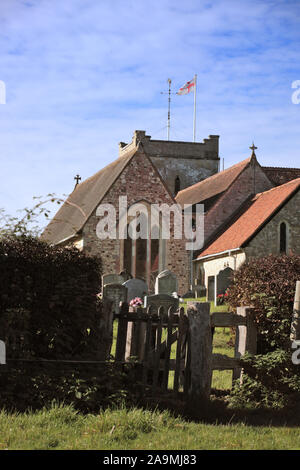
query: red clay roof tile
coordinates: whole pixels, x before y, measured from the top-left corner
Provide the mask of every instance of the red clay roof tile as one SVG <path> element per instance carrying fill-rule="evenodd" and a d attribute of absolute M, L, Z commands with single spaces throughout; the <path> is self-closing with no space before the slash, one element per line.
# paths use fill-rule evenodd
<path fill-rule="evenodd" d="M 199 254 L 198 259 L 201 258 L 235 249 L 240 248 L 262 227 L 291 195 L 299 189 L 300 185 L 300 177 L 283 185 L 271 189 L 265 192 L 257 194 L 244 208 L 242 214 L 217 238 Z"/>

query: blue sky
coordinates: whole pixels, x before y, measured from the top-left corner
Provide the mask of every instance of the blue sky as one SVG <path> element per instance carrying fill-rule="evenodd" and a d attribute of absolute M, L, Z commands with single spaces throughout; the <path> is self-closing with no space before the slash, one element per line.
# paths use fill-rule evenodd
<path fill-rule="evenodd" d="M 6 85 L 6 104 L 0 104 L 0 146 L 1 169 L 0 205 L 10 213 L 33 204 L 32 197 L 54 193 L 60 195 L 70 193 L 74 186 L 73 177 L 78 173 L 85 179 L 118 157 L 118 141 L 129 142 L 135 129 L 144 130 L 155 139 L 167 139 L 167 96 L 160 93 L 168 88 L 167 79 L 171 77 L 173 93 L 196 73 L 198 77 L 197 104 L 197 140 L 201 141 L 210 134 L 220 134 L 220 157 L 225 159 L 225 168 L 246 158 L 253 140 L 258 147 L 257 156 L 261 165 L 299 167 L 300 151 L 300 106 L 292 103 L 292 82 L 300 79 L 300 0 L 226 0 L 204 1 L 190 0 L 113 0 L 0 0 L 0 78 Z M 171 140 L 193 140 L 193 95 L 184 96 L 172 96 L 171 113 Z"/>

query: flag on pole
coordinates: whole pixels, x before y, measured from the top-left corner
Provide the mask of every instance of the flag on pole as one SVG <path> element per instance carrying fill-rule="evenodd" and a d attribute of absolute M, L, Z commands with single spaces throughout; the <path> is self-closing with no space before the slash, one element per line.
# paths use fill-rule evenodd
<path fill-rule="evenodd" d="M 187 82 L 180 88 L 176 94 L 179 95 L 185 95 L 191 92 L 192 90 L 194 93 L 194 110 L 193 129 L 193 142 L 197 141 L 196 140 L 196 89 L 197 79 L 197 75 L 195 74 L 193 79 Z"/>
<path fill-rule="evenodd" d="M 184 85 L 178 90 L 177 95 L 185 95 L 191 92 L 192 91 L 194 91 L 195 85 L 195 77 L 190 81 L 186 82 L 186 84 Z"/>

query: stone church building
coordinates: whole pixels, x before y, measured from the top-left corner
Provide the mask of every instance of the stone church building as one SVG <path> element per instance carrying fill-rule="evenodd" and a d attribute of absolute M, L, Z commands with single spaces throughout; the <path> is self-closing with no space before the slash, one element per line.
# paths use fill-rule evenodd
<path fill-rule="evenodd" d="M 236 268 L 247 258 L 268 253 L 292 252 L 300 254 L 299 200 L 300 169 L 262 167 L 257 161 L 253 145 L 251 157 L 223 171 L 219 172 L 219 136 L 211 135 L 201 143 L 154 140 L 143 131 L 135 131 L 131 143 L 119 143 L 119 156 L 110 164 L 89 178 L 77 185 L 45 230 L 41 239 L 56 245 L 74 245 L 89 254 L 102 257 L 103 274 L 113 274 L 125 270 L 135 277 L 145 279 L 151 292 L 154 286 L 154 281 L 159 272 L 168 269 L 176 274 L 178 281 L 178 291 L 181 296 L 196 285 L 204 285 L 211 300 L 226 287 L 229 271 Z M 171 219 L 171 231 L 169 241 L 161 237 L 161 218 L 158 222 L 157 231 L 159 236 L 153 237 L 150 228 L 145 238 L 132 239 L 127 232 L 131 219 L 135 217 L 129 215 L 131 209 L 138 208 L 141 203 L 146 209 L 145 217 L 150 216 L 152 204 L 176 205 L 182 209 L 190 205 L 193 210 L 198 203 L 204 205 L 204 246 L 199 252 L 193 252 L 186 250 L 186 240 L 177 238 L 174 231 L 175 219 Z M 111 204 L 115 209 L 116 227 L 125 227 L 126 236 L 101 239 L 96 235 L 99 216 L 97 210 L 100 204 L 104 207 Z M 125 221 L 119 204 L 121 196 L 126 197 L 128 211 Z"/>

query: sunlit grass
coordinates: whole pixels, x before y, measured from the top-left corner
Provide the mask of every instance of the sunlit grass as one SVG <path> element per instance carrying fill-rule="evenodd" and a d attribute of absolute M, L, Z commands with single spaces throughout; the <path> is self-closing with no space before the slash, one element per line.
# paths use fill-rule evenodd
<path fill-rule="evenodd" d="M 15 450 L 147 450 L 201 450 L 205 449 L 218 450 L 269 450 L 300 449 L 300 427 L 248 426 L 244 424 L 230 424 L 224 425 L 189 422 L 180 417 L 175 417 L 168 411 L 153 411 L 134 408 L 130 409 L 124 408 L 108 409 L 98 414 L 81 415 L 70 406 L 52 406 L 51 409 L 19 414 L 0 412 L 0 449 Z"/>

